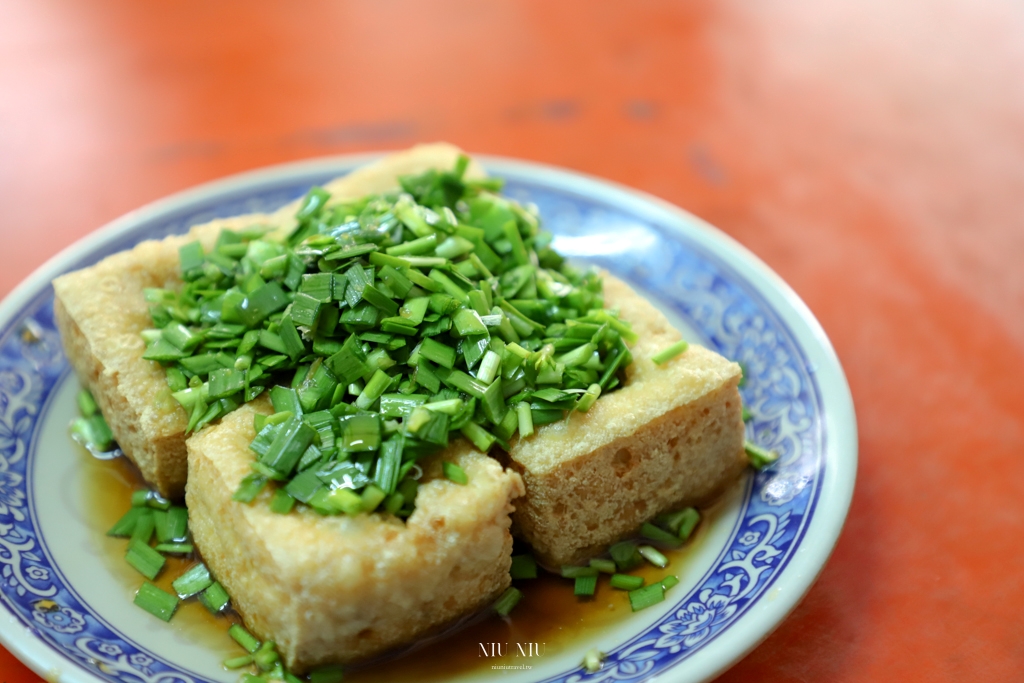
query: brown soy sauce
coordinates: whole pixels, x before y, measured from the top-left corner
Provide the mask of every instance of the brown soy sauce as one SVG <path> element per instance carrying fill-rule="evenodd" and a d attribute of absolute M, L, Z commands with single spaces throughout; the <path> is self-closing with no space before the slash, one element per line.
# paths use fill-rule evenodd
<path fill-rule="evenodd" d="M 602 579 L 595 597 L 583 599 L 573 596 L 573 581 L 541 570 L 537 579 L 515 582 L 524 595 L 509 619 L 503 619 L 492 613 L 476 615 L 438 635 L 401 652 L 347 669 L 345 681 L 360 683 L 387 683 L 444 681 L 470 674 L 501 674 L 491 667 L 542 663 L 544 659 L 580 647 L 631 614 L 627 593 L 613 589 Z M 82 480 L 91 513 L 90 524 L 107 551 L 106 564 L 132 593 L 142 579 L 124 560 L 125 539 L 107 539 L 103 534 L 130 508 L 132 491 L 147 487 L 137 469 L 124 457 L 107 460 L 97 460 L 82 450 L 84 476 Z M 233 611 L 221 616 L 211 615 L 196 599 L 183 602 L 168 626 L 197 643 L 219 650 L 218 655 L 227 658 L 242 654 L 226 632 L 230 624 L 241 621 Z M 630 573 L 644 576 L 649 583 L 681 570 L 692 550 L 702 542 L 709 524 L 700 523 L 692 539 L 683 549 L 664 551 L 671 563 L 665 570 L 646 565 Z M 170 557 L 154 584 L 172 593 L 171 583 L 197 560 L 196 556 Z M 713 517 L 716 505 L 703 514 Z"/>

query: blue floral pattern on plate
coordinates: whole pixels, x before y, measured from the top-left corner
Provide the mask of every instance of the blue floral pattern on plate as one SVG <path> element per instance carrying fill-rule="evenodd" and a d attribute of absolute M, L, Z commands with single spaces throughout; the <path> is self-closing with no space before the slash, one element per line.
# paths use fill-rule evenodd
<path fill-rule="evenodd" d="M 538 204 L 547 228 L 555 233 L 562 251 L 605 268 L 632 284 L 695 329 L 704 344 L 745 365 L 747 378 L 742 397 L 756 417 L 748 426 L 749 437 L 783 455 L 777 465 L 750 478 L 738 520 L 713 566 L 669 613 L 610 652 L 601 670 L 590 675 L 578 667 L 545 681 L 640 681 L 676 665 L 722 634 L 759 600 L 791 559 L 815 511 L 824 467 L 825 433 L 821 395 L 813 369 L 791 331 L 757 289 L 716 254 L 668 227 L 587 193 L 574 193 L 512 170 L 506 190 L 511 196 Z M 45 415 L 48 399 L 69 373 L 52 316 L 53 291 L 48 286 L 33 294 L 0 331 L 0 596 L 5 607 L 48 645 L 103 680 L 131 683 L 198 683 L 209 680 L 144 649 L 103 621 L 71 590 L 46 550 L 51 539 L 40 538 L 33 511 L 41 503 L 31 497 L 35 434 Z M 142 241 L 185 231 L 189 226 L 217 217 L 274 209 L 350 166 L 340 163 L 331 173 L 311 172 L 303 177 L 259 182 L 161 212 L 78 257 L 69 269 L 83 266 Z"/>

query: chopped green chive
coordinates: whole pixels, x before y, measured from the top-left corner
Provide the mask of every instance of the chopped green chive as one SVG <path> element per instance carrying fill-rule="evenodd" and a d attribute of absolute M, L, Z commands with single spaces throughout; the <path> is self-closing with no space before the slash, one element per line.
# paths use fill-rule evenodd
<path fill-rule="evenodd" d="M 238 669 L 253 664 L 253 656 L 250 654 L 240 656 L 227 659 L 222 662 L 224 667 L 230 670 Z"/>
<path fill-rule="evenodd" d="M 780 458 L 777 452 L 759 446 L 748 440 L 744 444 L 745 451 L 751 464 L 755 469 L 760 470 L 765 468 L 775 463 Z"/>
<path fill-rule="evenodd" d="M 587 412 L 601 394 L 601 385 L 594 383 L 589 385 L 585 393 L 581 395 L 575 406 L 576 411 Z"/>
<path fill-rule="evenodd" d="M 651 546 L 644 545 L 639 547 L 638 551 L 643 558 L 656 567 L 663 568 L 667 566 L 669 562 L 667 557 L 655 548 Z"/>
<path fill-rule="evenodd" d="M 243 478 L 238 488 L 232 496 L 232 499 L 238 502 L 249 503 L 253 501 L 266 484 L 267 478 L 257 474 L 250 474 Z"/>
<path fill-rule="evenodd" d="M 215 582 L 199 594 L 199 600 L 211 613 L 216 614 L 220 613 L 230 602 L 230 598 L 226 591 L 220 583 Z"/>
<path fill-rule="evenodd" d="M 149 543 L 155 529 L 155 522 L 154 511 L 146 511 L 149 513 L 140 516 L 136 522 L 135 526 L 130 536 L 131 541 L 145 545 Z"/>
<path fill-rule="evenodd" d="M 276 650 L 275 642 L 267 641 L 261 645 L 257 651 L 253 653 L 253 659 L 258 668 L 264 671 L 270 671 L 279 662 L 280 657 Z"/>
<path fill-rule="evenodd" d="M 133 534 L 139 519 L 144 516 L 151 517 L 152 512 L 146 508 L 132 507 L 107 531 L 106 535 L 114 537 L 129 537 Z"/>
<path fill-rule="evenodd" d="M 528 555 L 516 555 L 512 556 L 511 561 L 510 575 L 513 580 L 528 579 L 533 579 L 537 578 L 537 563 L 533 556 Z"/>
<path fill-rule="evenodd" d="M 644 577 L 624 574 L 614 574 L 610 579 L 610 585 L 614 588 L 622 590 L 631 591 L 635 590 L 643 586 L 645 582 Z"/>
<path fill-rule="evenodd" d="M 174 506 L 165 511 L 158 510 L 154 512 L 155 528 L 158 543 L 166 543 L 174 541 L 184 541 L 187 535 L 188 525 L 188 515 L 186 507 Z"/>
<path fill-rule="evenodd" d="M 83 389 L 78 392 L 76 398 L 79 410 L 82 416 L 86 418 L 91 417 L 99 412 L 98 406 L 93 396 L 88 389 Z"/>
<path fill-rule="evenodd" d="M 644 523 L 641 528 L 641 535 L 648 539 L 675 547 L 679 546 L 681 542 L 680 538 L 676 535 L 662 529 L 650 523 Z"/>
<path fill-rule="evenodd" d="M 664 588 L 661 583 L 654 583 L 649 585 L 629 592 L 629 598 L 632 611 L 636 612 L 663 601 L 664 599 Z"/>
<path fill-rule="evenodd" d="M 193 566 L 172 583 L 173 588 L 181 599 L 185 599 L 201 592 L 210 587 L 214 583 L 207 567 L 202 562 Z"/>
<path fill-rule="evenodd" d="M 165 558 L 158 552 L 143 542 L 135 540 L 131 540 L 125 558 L 127 562 L 144 576 L 150 579 L 155 579 L 166 562 Z"/>
<path fill-rule="evenodd" d="M 114 444 L 113 434 L 101 413 L 95 413 L 88 417 L 78 417 L 73 420 L 71 428 L 72 436 L 84 446 L 94 452 L 105 452 L 111 450 Z"/>
<path fill-rule="evenodd" d="M 464 485 L 468 483 L 468 478 L 464 470 L 454 463 L 446 461 L 443 464 L 443 472 L 445 477 L 451 481 L 458 484 Z"/>
<path fill-rule="evenodd" d="M 587 567 L 563 565 L 561 568 L 561 576 L 565 578 L 592 577 L 596 577 L 599 573 L 599 568 L 592 566 L 585 566 Z"/>
<path fill-rule="evenodd" d="M 532 435 L 534 430 L 532 410 L 530 404 L 524 401 L 517 405 L 516 410 L 518 421 L 518 427 L 521 438 L 526 438 Z"/>
<path fill-rule="evenodd" d="M 673 344 L 652 356 L 652 361 L 657 364 L 663 364 L 683 353 L 688 349 L 688 343 L 682 340 Z"/>
<path fill-rule="evenodd" d="M 643 563 L 643 558 L 638 551 L 637 544 L 629 541 L 624 541 L 612 545 L 609 549 L 609 553 L 620 571 L 624 572 L 635 568 Z"/>
<path fill-rule="evenodd" d="M 177 597 L 164 591 L 147 581 L 140 588 L 136 594 L 134 604 L 164 621 L 169 622 L 175 611 L 179 602 Z"/>
<path fill-rule="evenodd" d="M 158 552 L 166 554 L 173 554 L 186 555 L 194 552 L 194 546 L 190 543 L 162 543 L 157 545 L 153 548 Z"/>
<path fill-rule="evenodd" d="M 233 496 L 238 503 L 252 503 L 272 480 L 275 493 L 261 497 L 275 512 L 288 513 L 298 499 L 320 514 L 385 512 L 406 518 L 415 510 L 415 496 L 402 487 L 415 476 L 411 464 L 463 435 L 482 451 L 532 436 L 538 426 L 562 420 L 568 411 L 587 412 L 600 396 L 623 385 L 637 334 L 613 311 L 603 309 L 602 282 L 595 271 L 577 271 L 550 249 L 550 235 L 542 231 L 535 211 L 497 195 L 501 181 L 465 181 L 465 159 L 454 168 L 400 178 L 401 191 L 356 198 L 331 197 L 323 188 L 311 188 L 296 214 L 297 229 L 284 240 L 268 237 L 269 226 L 222 232 L 209 252 L 194 240 L 180 248 L 182 288 L 145 288 L 153 326 L 139 333 L 146 345 L 144 357 L 164 365 L 169 388 L 188 415 L 187 432 L 194 432 L 269 391 L 276 415 L 255 417 L 254 462 Z M 88 394 L 79 398 L 83 415 L 71 429 L 91 449 L 113 447 L 112 436 Z M 187 546 L 178 515 L 166 504 L 154 522 L 158 541 L 169 553 Z M 136 513 L 113 530 L 118 535 L 146 536 L 148 523 Z M 444 472 L 453 481 L 464 482 L 464 473 L 447 465 Z"/>
<path fill-rule="evenodd" d="M 512 610 L 522 598 L 522 592 L 514 587 L 510 587 L 499 597 L 494 606 L 495 612 L 502 617 L 507 617 Z"/>
<path fill-rule="evenodd" d="M 228 632 L 232 639 L 240 645 L 245 650 L 250 653 L 254 653 L 259 649 L 261 644 L 259 640 L 251 634 L 242 626 L 238 624 L 233 624 L 229 627 Z"/>
<path fill-rule="evenodd" d="M 575 578 L 574 595 L 579 596 L 593 596 L 596 590 L 597 582 L 597 576 L 578 576 Z"/>
<path fill-rule="evenodd" d="M 683 541 L 687 540 L 700 520 L 700 513 L 693 507 L 658 516 L 656 521 Z"/>
<path fill-rule="evenodd" d="M 292 496 L 284 489 L 277 489 L 272 498 L 270 504 L 271 511 L 278 514 L 288 514 L 293 509 L 296 499 Z"/>
<path fill-rule="evenodd" d="M 606 655 L 596 648 L 591 648 L 584 654 L 583 665 L 584 669 L 589 673 L 595 673 L 601 669 Z"/>
<path fill-rule="evenodd" d="M 339 665 L 329 665 L 312 670 L 309 675 L 309 679 L 310 683 L 341 683 L 343 680 L 343 668 Z"/>

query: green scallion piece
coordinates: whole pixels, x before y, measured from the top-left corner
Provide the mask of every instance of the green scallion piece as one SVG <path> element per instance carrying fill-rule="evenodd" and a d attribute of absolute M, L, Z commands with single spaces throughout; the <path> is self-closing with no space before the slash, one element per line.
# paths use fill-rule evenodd
<path fill-rule="evenodd" d="M 624 541 L 612 545 L 609 549 L 609 553 L 621 572 L 629 571 L 642 564 L 643 558 L 638 551 L 637 544 L 629 541 Z"/>
<path fill-rule="evenodd" d="M 132 507 L 129 511 L 122 516 L 106 533 L 107 536 L 118 537 L 128 537 L 132 536 L 139 518 L 152 515 L 151 510 L 141 507 Z"/>
<path fill-rule="evenodd" d="M 642 587 L 645 582 L 644 577 L 615 573 L 610 579 L 610 585 L 614 588 L 621 590 L 632 591 Z"/>
<path fill-rule="evenodd" d="M 148 544 L 155 530 L 155 511 L 150 510 L 148 514 L 140 516 L 137 520 L 134 528 L 130 536 L 130 541 L 144 544 Z"/>
<path fill-rule="evenodd" d="M 310 683 L 342 683 L 343 679 L 343 670 L 341 665 L 327 665 L 329 666 L 320 667 L 311 671 L 309 675 L 309 679 Z"/>
<path fill-rule="evenodd" d="M 444 476 L 451 481 L 457 484 L 464 485 L 468 483 L 468 477 L 464 470 L 455 463 L 444 461 L 442 465 Z"/>
<path fill-rule="evenodd" d="M 288 514 L 294 507 L 296 499 L 292 496 L 284 489 L 277 489 L 272 498 L 269 506 L 272 512 L 279 514 Z"/>
<path fill-rule="evenodd" d="M 165 511 L 155 511 L 154 515 L 156 536 L 159 543 L 166 543 L 174 541 L 184 541 L 187 535 L 188 525 L 188 513 L 186 507 L 174 506 Z"/>
<path fill-rule="evenodd" d="M 592 596 L 596 593 L 597 579 L 597 575 L 592 576 L 578 576 L 575 578 L 574 595 L 579 596 Z"/>
<path fill-rule="evenodd" d="M 521 438 L 526 438 L 532 435 L 534 431 L 533 418 L 531 407 L 529 403 L 524 401 L 519 403 L 516 407 L 518 422 L 518 430 Z"/>
<path fill-rule="evenodd" d="M 173 588 L 181 599 L 185 599 L 193 596 L 209 588 L 214 583 L 207 567 L 202 562 L 193 566 L 172 583 Z"/>
<path fill-rule="evenodd" d="M 660 582 L 663 587 L 666 591 L 676 585 L 680 582 L 677 576 L 669 575 L 664 577 Z"/>
<path fill-rule="evenodd" d="M 590 648 L 585 654 L 583 660 L 583 668 L 589 673 L 597 673 L 602 667 L 606 654 L 595 648 Z"/>
<path fill-rule="evenodd" d="M 339 511 L 352 516 L 357 515 L 363 511 L 363 502 L 361 496 L 350 489 L 344 488 L 337 488 L 327 494 L 327 500 L 333 507 Z"/>
<path fill-rule="evenodd" d="M 171 501 L 161 496 L 156 491 L 150 491 L 146 501 L 147 506 L 156 510 L 160 510 L 165 511 L 170 509 L 172 505 Z"/>
<path fill-rule="evenodd" d="M 168 554 L 187 555 L 194 552 L 194 547 L 191 543 L 177 542 L 170 543 L 159 543 L 154 548 L 158 553 Z"/>
<path fill-rule="evenodd" d="M 265 486 L 268 478 L 254 473 L 243 478 L 238 488 L 232 496 L 232 500 L 239 502 L 246 503 L 252 502 Z"/>
<path fill-rule="evenodd" d="M 662 526 L 674 534 L 683 541 L 687 540 L 700 520 L 700 513 L 694 508 L 690 507 L 675 512 L 659 515 L 656 521 Z"/>
<path fill-rule="evenodd" d="M 522 592 L 514 587 L 509 587 L 497 600 L 494 606 L 495 612 L 500 616 L 507 617 L 522 598 Z"/>
<path fill-rule="evenodd" d="M 372 512 L 376 510 L 388 495 L 382 489 L 374 484 L 369 484 L 363 490 L 361 495 L 362 505 L 362 511 L 367 512 Z"/>
<path fill-rule="evenodd" d="M 535 559 L 532 555 L 526 554 L 524 555 L 514 555 L 511 559 L 510 575 L 513 580 L 529 579 L 533 579 L 537 578 L 537 564 Z"/>
<path fill-rule="evenodd" d="M 382 370 L 378 369 L 360 393 L 356 400 L 356 406 L 361 409 L 365 410 L 369 408 L 380 398 L 390 385 L 392 378 Z"/>
<path fill-rule="evenodd" d="M 280 657 L 276 650 L 275 642 L 271 641 L 265 641 L 253 655 L 254 662 L 260 670 L 269 671 L 280 661 Z"/>
<path fill-rule="evenodd" d="M 420 354 L 424 357 L 448 369 L 453 369 L 457 355 L 455 349 L 430 338 L 426 338 L 420 345 Z"/>
<path fill-rule="evenodd" d="M 658 527 L 650 523 L 644 523 L 641 528 L 641 535 L 648 539 L 674 547 L 680 546 L 681 542 L 680 538 L 676 535 Z"/>
<path fill-rule="evenodd" d="M 71 427 L 72 436 L 80 443 L 93 452 L 105 452 L 111 450 L 114 444 L 113 434 L 105 420 L 99 412 L 87 417 L 80 417 L 73 420 Z"/>
<path fill-rule="evenodd" d="M 667 557 L 655 548 L 651 546 L 644 545 L 638 547 L 638 551 L 642 557 L 656 567 L 663 568 L 669 564 L 669 561 Z"/>
<path fill-rule="evenodd" d="M 649 585 L 629 592 L 629 598 L 632 611 L 635 612 L 645 609 L 664 600 L 664 588 L 661 583 L 654 583 Z"/>
<path fill-rule="evenodd" d="M 253 658 L 251 654 L 247 654 L 240 656 L 226 659 L 222 663 L 224 667 L 230 670 L 238 669 L 253 664 Z"/>
<path fill-rule="evenodd" d="M 230 603 L 230 598 L 226 591 L 220 583 L 215 582 L 199 594 L 199 600 L 212 614 L 219 614 Z"/>
<path fill-rule="evenodd" d="M 777 452 L 761 447 L 748 440 L 744 444 L 745 451 L 751 464 L 755 469 L 760 470 L 765 468 L 775 463 L 780 458 Z"/>
<path fill-rule="evenodd" d="M 232 639 L 242 647 L 247 653 L 254 653 L 259 649 L 261 644 L 259 640 L 245 629 L 244 627 L 238 624 L 233 624 L 229 627 L 228 632 Z"/>
<path fill-rule="evenodd" d="M 463 435 L 472 442 L 475 447 L 483 453 L 487 453 L 490 448 L 496 441 L 495 437 L 477 424 L 473 422 L 469 422 L 459 429 Z"/>
<path fill-rule="evenodd" d="M 596 577 L 599 573 L 599 568 L 592 566 L 577 566 L 563 565 L 561 568 L 561 576 L 565 578 L 577 578 L 583 576 Z"/>
<path fill-rule="evenodd" d="M 589 565 L 602 573 L 615 574 L 616 572 L 616 565 L 613 560 L 594 558 L 589 561 Z"/>
<path fill-rule="evenodd" d="M 125 558 L 126 562 L 148 579 L 155 579 L 166 562 L 165 558 L 157 551 L 144 543 L 144 542 L 133 540 L 129 542 Z"/>
<path fill-rule="evenodd" d="M 688 349 L 688 343 L 682 340 L 675 343 L 655 354 L 651 357 L 653 362 L 660 365 L 665 363 L 683 353 Z"/>
<path fill-rule="evenodd" d="M 164 621 L 169 622 L 176 610 L 179 601 L 177 597 L 164 591 L 153 584 L 147 581 L 139 589 L 134 599 L 134 604 Z"/>
<path fill-rule="evenodd" d="M 87 418 L 93 416 L 99 412 L 98 406 L 91 392 L 87 389 L 82 389 L 77 393 L 76 400 L 81 416 Z"/>

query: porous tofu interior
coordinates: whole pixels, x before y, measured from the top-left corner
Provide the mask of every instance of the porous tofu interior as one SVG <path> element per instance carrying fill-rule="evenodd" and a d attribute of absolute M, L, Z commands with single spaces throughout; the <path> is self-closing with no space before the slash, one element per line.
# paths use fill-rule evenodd
<path fill-rule="evenodd" d="M 625 386 L 600 398 L 587 413 L 572 413 L 567 419 L 538 428 L 536 436 L 512 444 L 510 464 L 522 474 L 527 491 L 514 516 L 516 532 L 533 545 L 539 559 L 549 565 L 576 563 L 602 551 L 608 544 L 635 532 L 642 522 L 674 506 L 704 502 L 737 478 L 745 466 L 741 404 L 737 388 L 741 373 L 739 366 L 700 346 L 691 345 L 687 351 L 664 365 L 656 365 L 650 357 L 682 337 L 660 313 L 620 279 L 604 276 L 605 306 L 619 309 L 621 318 L 630 322 L 639 339 L 631 348 L 635 362 L 627 369 Z"/>
<path fill-rule="evenodd" d="M 186 494 L 192 532 L 207 564 L 227 589 L 248 627 L 261 637 L 274 639 L 288 666 L 297 672 L 327 661 L 355 662 L 412 640 L 488 603 L 509 585 L 511 500 L 523 494 L 521 479 L 494 460 L 464 445 L 446 450 L 443 456 L 466 470 L 469 481 L 464 487 L 442 478 L 439 457 L 427 460 L 415 512 L 406 522 L 382 514 L 324 517 L 309 509 L 286 515 L 274 514 L 268 507 L 269 490 L 249 506 L 231 500 L 231 495 L 250 468 L 253 413 L 273 411 L 263 398 L 228 415 L 218 424 L 188 439 L 190 477 Z"/>

